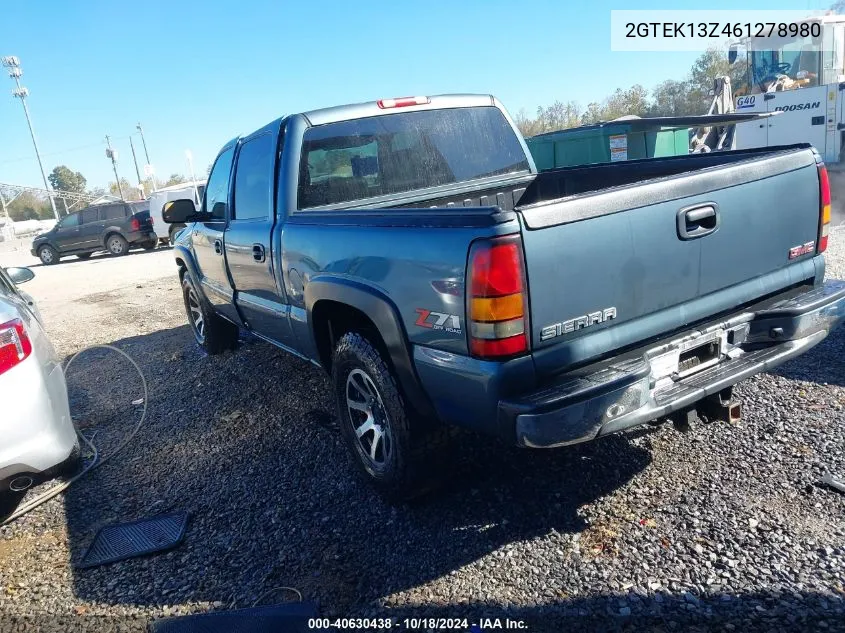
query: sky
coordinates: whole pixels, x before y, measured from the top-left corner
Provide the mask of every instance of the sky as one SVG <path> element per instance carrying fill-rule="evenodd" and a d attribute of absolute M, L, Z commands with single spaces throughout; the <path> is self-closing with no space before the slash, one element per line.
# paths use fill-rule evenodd
<path fill-rule="evenodd" d="M 33 0 L 4 3 L 0 55 L 19 56 L 24 74 L 21 80 L 31 93 L 28 102 L 46 173 L 60 163 L 84 174 L 90 188 L 114 181 L 111 164 L 105 155 L 107 133 L 118 153 L 118 174 L 133 183 L 137 182 L 128 139 L 132 134 L 141 169 L 145 161 L 135 125 L 142 124 L 151 162 L 161 179 L 174 172 L 189 174 L 184 150 L 192 152 L 196 174 L 203 175 L 221 145 L 232 137 L 252 131 L 285 114 L 327 106 L 408 95 L 471 92 L 495 94 L 514 115 L 522 108 L 531 116 L 539 105 L 574 100 L 583 106 L 638 82 L 649 89 L 666 78 L 682 79 L 699 53 L 611 52 L 609 40 L 610 9 L 824 9 L 831 3 L 821 0 L 670 1 L 610 2 L 599 0 L 421 0 L 387 1 L 271 0 L 208 1 L 178 0 L 43 2 Z M 0 143 L 0 182 L 43 187 L 21 103 L 11 95 L 13 79 L 0 75 L 0 80 Z"/>

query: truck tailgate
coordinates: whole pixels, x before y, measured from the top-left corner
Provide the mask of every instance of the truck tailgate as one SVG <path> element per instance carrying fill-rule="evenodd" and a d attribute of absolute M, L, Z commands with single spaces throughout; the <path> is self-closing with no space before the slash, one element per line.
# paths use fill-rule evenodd
<path fill-rule="evenodd" d="M 806 149 L 753 159 L 519 208 L 529 288 L 532 341 L 537 372 L 546 373 L 581 363 L 676 329 L 817 276 L 814 244 L 807 254 L 790 257 L 790 248 L 816 241 L 819 227 L 819 186 L 814 152 Z"/>

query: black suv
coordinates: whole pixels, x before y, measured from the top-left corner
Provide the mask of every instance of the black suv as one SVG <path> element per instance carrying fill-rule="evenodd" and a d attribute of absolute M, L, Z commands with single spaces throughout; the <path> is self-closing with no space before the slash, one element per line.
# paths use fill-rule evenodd
<path fill-rule="evenodd" d="M 132 246 L 139 246 L 149 251 L 156 247 L 157 239 L 148 208 L 142 203 L 115 202 L 92 206 L 70 214 L 60 220 L 53 229 L 36 237 L 32 245 L 32 254 L 40 258 L 44 265 L 56 264 L 62 256 L 74 254 L 81 259 L 87 259 L 93 252 L 105 250 L 114 255 L 126 255 Z"/>

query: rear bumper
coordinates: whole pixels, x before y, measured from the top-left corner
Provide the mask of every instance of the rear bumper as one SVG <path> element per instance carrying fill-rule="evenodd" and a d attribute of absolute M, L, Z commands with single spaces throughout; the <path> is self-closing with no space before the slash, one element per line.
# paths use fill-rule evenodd
<path fill-rule="evenodd" d="M 539 388 L 531 355 L 502 363 L 485 361 L 422 346 L 414 347 L 414 363 L 417 375 L 439 418 L 447 423 L 498 436 L 505 441 L 525 447 L 553 447 L 581 442 L 667 416 L 752 375 L 771 369 L 813 347 L 845 318 L 845 282 L 831 281 L 789 299 L 775 299 L 741 313 L 710 322 L 675 338 L 634 350 L 623 355 L 571 371 Z M 720 332 L 725 339 L 722 361 L 680 379 L 667 374 L 673 356 L 677 368 L 678 347 Z"/>
<path fill-rule="evenodd" d="M 34 354 L 5 374 L 0 382 L 0 393 L 6 403 L 0 422 L 0 493 L 8 491 L 10 482 L 23 475 L 29 476 L 37 483 L 61 473 L 79 451 L 77 437 L 71 418 L 63 369 L 57 363 L 47 374 L 43 373 L 39 358 Z"/>
<path fill-rule="evenodd" d="M 756 312 L 743 313 L 723 322 L 711 324 L 681 338 L 648 350 L 639 357 L 588 368 L 541 390 L 499 402 L 499 416 L 506 426 L 515 429 L 517 444 L 525 447 L 544 448 L 578 443 L 668 416 L 757 373 L 767 371 L 803 353 L 818 343 L 845 318 L 845 282 L 831 281 L 815 289 Z M 720 363 L 680 379 L 670 376 L 657 377 L 659 369 L 679 346 L 719 332 L 729 335 L 732 341 Z"/>
<path fill-rule="evenodd" d="M 148 230 L 134 231 L 126 233 L 125 237 L 130 244 L 144 243 L 158 239 L 154 230 Z"/>

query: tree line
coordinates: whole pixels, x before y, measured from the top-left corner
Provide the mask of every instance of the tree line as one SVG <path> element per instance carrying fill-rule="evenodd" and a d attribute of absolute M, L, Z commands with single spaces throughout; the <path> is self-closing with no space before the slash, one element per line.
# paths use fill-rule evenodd
<path fill-rule="evenodd" d="M 109 182 L 107 188 L 100 187 L 88 188 L 86 178 L 78 171 L 74 171 L 65 165 L 60 165 L 55 167 L 48 176 L 49 185 L 55 190 L 86 194 L 93 196 L 113 195 L 119 197 L 121 189 L 125 200 L 143 200 L 137 185 L 133 185 L 125 178 L 120 178 L 120 186 L 115 182 Z M 53 219 L 53 212 L 48 198 L 31 192 L 24 192 L 5 206 L 12 221 L 46 219 Z M 155 185 L 161 187 L 183 183 L 189 180 L 183 174 L 173 173 L 164 181 L 156 180 Z M 59 215 L 65 215 L 65 205 L 60 198 L 54 198 Z M 148 193 L 153 190 L 153 178 L 148 178 L 143 181 L 144 191 Z M 70 210 L 77 210 L 82 207 L 78 204 Z M 68 201 L 66 206 L 71 207 L 72 203 Z"/>
<path fill-rule="evenodd" d="M 625 89 L 619 88 L 603 100 L 591 102 L 584 108 L 576 101 L 558 101 L 545 107 L 539 105 L 533 118 L 523 108 L 515 117 L 515 122 L 523 135 L 528 137 L 547 132 L 613 120 L 626 115 L 634 115 L 642 117 L 699 115 L 706 114 L 711 102 L 714 80 L 721 76 L 729 76 L 734 90 L 746 83 L 746 60 L 738 59 L 732 66 L 728 61 L 726 52 L 711 48 L 696 59 L 686 77 L 680 80 L 668 79 L 655 86 L 650 94 L 642 85 L 637 84 Z"/>
<path fill-rule="evenodd" d="M 524 136 L 528 137 L 547 132 L 611 120 L 627 115 L 646 117 L 659 116 L 679 116 L 705 114 L 712 99 L 711 93 L 715 78 L 728 75 L 734 90 L 746 83 L 746 61 L 738 59 L 734 65 L 729 64 L 725 52 L 713 49 L 707 51 L 696 59 L 685 78 L 680 80 L 668 79 L 655 86 L 650 93 L 641 85 L 637 84 L 625 89 L 619 88 L 601 101 L 590 102 L 584 109 L 577 101 L 558 101 L 546 107 L 538 106 L 534 117 L 530 117 L 523 108 L 516 116 L 514 121 Z M 119 197 L 121 189 L 125 200 L 137 200 L 141 198 L 138 188 L 125 178 L 120 178 L 120 188 L 116 182 L 110 182 L 107 188 L 87 189 L 87 179 L 80 173 L 62 164 L 53 169 L 48 178 L 53 189 L 95 195 L 111 194 Z M 28 219 L 48 219 L 53 217 L 49 200 L 26 192 L 7 205 L 10 217 L 16 221 Z M 174 173 L 164 182 L 155 181 L 158 186 L 167 186 L 189 181 L 183 174 Z M 146 192 L 152 191 L 152 178 L 142 181 Z M 61 201 L 57 200 L 57 208 L 62 215 L 65 209 Z"/>

